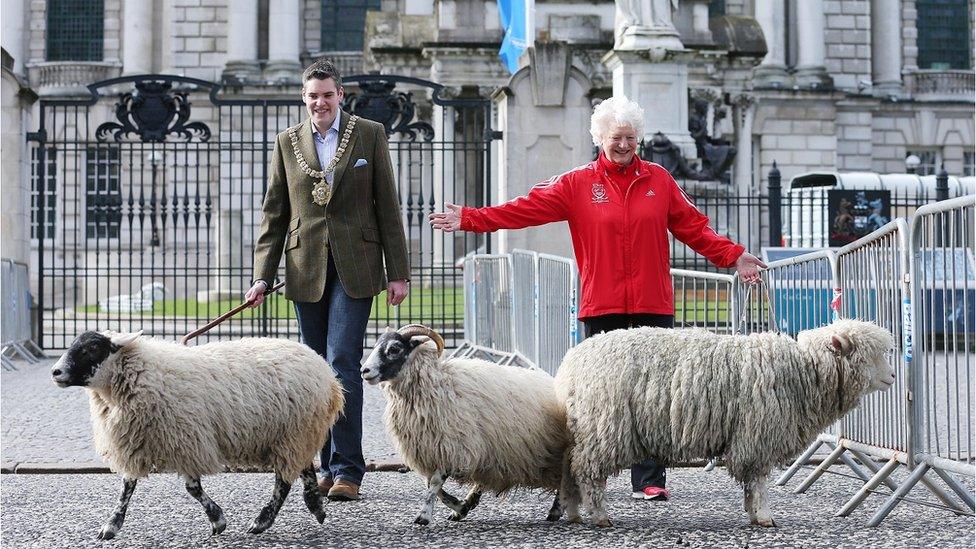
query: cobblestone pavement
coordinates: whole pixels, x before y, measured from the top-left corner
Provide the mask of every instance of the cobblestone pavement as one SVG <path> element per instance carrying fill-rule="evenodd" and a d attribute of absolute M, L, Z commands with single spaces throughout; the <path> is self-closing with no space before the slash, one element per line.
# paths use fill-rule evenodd
<path fill-rule="evenodd" d="M 432 524 L 426 527 L 412 525 L 423 493 L 423 481 L 414 473 L 372 473 L 364 479 L 364 499 L 355 503 L 327 503 L 328 518 L 324 526 L 317 524 L 304 508 L 298 488 L 293 489 L 272 529 L 256 537 L 245 531 L 271 493 L 273 480 L 270 474 L 224 474 L 204 479 L 204 488 L 225 511 L 229 526 L 223 534 L 214 538 L 201 507 L 185 491 L 175 475 L 157 475 L 140 482 L 135 491 L 124 527 L 112 547 L 403 547 L 639 547 L 658 546 L 687 547 L 973 547 L 974 519 L 916 505 L 900 505 L 878 529 L 864 526 L 881 499 L 878 495 L 868 500 L 866 508 L 845 519 L 831 516 L 857 487 L 853 480 L 831 475 L 800 496 L 781 488 L 772 488 L 771 499 L 778 528 L 764 529 L 750 526 L 742 507 L 741 490 L 721 470 L 675 469 L 668 473 L 674 496 L 670 503 L 637 501 L 630 499 L 626 474 L 610 479 L 609 510 L 616 527 L 610 529 L 544 521 L 550 497 L 537 491 L 511 494 L 505 500 L 487 496 L 463 523 L 446 521 L 446 510 L 438 504 Z M 121 482 L 113 475 L 2 475 L 2 541 L 4 548 L 70 548 L 103 546 L 94 537 L 114 506 Z M 462 490 L 451 484 L 449 490 L 461 496 Z"/>

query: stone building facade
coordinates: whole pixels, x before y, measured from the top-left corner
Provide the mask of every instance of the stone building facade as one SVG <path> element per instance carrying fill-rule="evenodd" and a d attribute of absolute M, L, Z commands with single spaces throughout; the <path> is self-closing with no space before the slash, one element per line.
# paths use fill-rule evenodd
<path fill-rule="evenodd" d="M 58 0 L 11 0 L 3 3 L 3 47 L 13 59 L 11 69 L 43 99 L 88 96 L 87 84 L 116 77 L 152 73 L 174 74 L 222 84 L 225 98 L 297 99 L 301 68 L 316 57 L 331 56 L 345 75 L 375 71 L 432 81 L 444 86 L 443 97 L 489 99 L 492 103 L 490 126 L 502 136 L 492 143 L 491 190 L 493 203 L 522 194 L 534 183 L 593 158 L 587 127 L 591 105 L 613 93 L 614 81 L 606 56 L 613 49 L 614 2 L 535 0 L 535 45 L 521 59 L 522 68 L 511 76 L 497 57 L 502 32 L 495 0 L 365 0 L 361 2 L 326 0 L 104 0 L 83 3 L 96 13 L 73 13 L 71 3 Z M 938 6 L 925 0 L 682 0 L 673 18 L 685 49 L 679 61 L 687 65 L 689 97 L 707 106 L 703 121 L 708 135 L 737 147 L 728 183 L 684 182 L 689 190 L 705 193 L 755 195 L 765 192 L 767 174 L 776 161 L 785 182 L 797 174 L 814 170 L 903 172 L 908 154 L 920 155 L 923 174 L 943 166 L 953 175 L 972 175 L 974 144 L 973 0 L 952 1 L 943 19 L 931 15 Z M 216 211 L 214 242 L 233 243 L 215 252 L 229 270 L 247 262 L 250 226 L 257 222 L 261 183 L 254 183 L 260 159 L 214 151 L 181 162 L 209 165 L 209 172 L 182 179 L 187 198 L 208 184 L 208 193 L 238 195 L 247 206 Z M 569 256 L 568 232 L 556 226 L 500 235 L 501 248 L 526 247 Z M 59 190 L 57 220 L 84 232 L 85 191 Z M 189 90 L 195 118 L 216 126 L 230 111 L 207 104 L 205 89 Z M 418 112 L 446 132 L 428 89 L 417 88 Z M 110 121 L 117 97 L 107 92 L 91 110 L 94 117 Z M 302 116 L 299 108 L 282 111 L 276 125 L 292 123 Z M 437 262 L 455 258 L 425 236 Z M 76 289 L 88 298 L 131 288 Z M 242 110 L 232 121 L 237 132 L 253 123 Z M 222 179 L 228 167 L 250 175 Z M 217 290 L 238 291 L 237 282 L 216 285 Z M 461 177 L 457 161 L 443 178 Z M 145 158 L 121 169 L 145 170 Z M 4 147 L 4 166 L 17 150 Z M 83 46 L 69 41 L 77 34 L 87 38 Z M 76 170 L 95 169 L 84 159 Z M 437 201 L 456 199 L 449 193 L 440 193 Z M 252 141 L 270 140 L 270 135 L 252 135 Z M 188 267 L 175 257 L 169 266 Z M 177 195 L 173 209 L 185 207 Z M 947 38 L 944 25 L 955 25 Z M 647 140 L 657 129 L 647 127 Z"/>

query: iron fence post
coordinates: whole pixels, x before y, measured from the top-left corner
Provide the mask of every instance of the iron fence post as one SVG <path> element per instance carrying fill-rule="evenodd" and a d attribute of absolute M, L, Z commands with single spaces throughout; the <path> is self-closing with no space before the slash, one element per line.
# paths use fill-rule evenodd
<path fill-rule="evenodd" d="M 41 101 L 39 112 L 39 129 L 35 132 L 29 132 L 26 137 L 27 142 L 33 141 L 37 143 L 37 169 L 36 186 L 38 190 L 37 203 L 37 225 L 36 234 L 38 245 L 38 269 L 37 278 L 38 282 L 36 306 L 37 315 L 36 320 L 37 344 L 42 350 L 44 346 L 44 332 L 43 328 L 44 316 L 44 286 L 45 253 L 47 202 L 48 185 L 47 181 L 45 147 L 46 149 L 47 134 L 45 126 L 45 114 L 44 101 Z"/>
<path fill-rule="evenodd" d="M 949 199 L 948 179 L 949 175 L 943 163 L 940 171 L 936 177 L 936 197 L 938 201 L 943 201 Z"/>
<path fill-rule="evenodd" d="M 777 247 L 782 245 L 782 235 L 781 202 L 782 197 L 781 190 L 781 174 L 774 159 L 772 167 L 768 175 L 768 197 L 769 219 L 769 246 Z"/>
<path fill-rule="evenodd" d="M 949 196 L 948 181 L 948 173 L 943 163 L 939 172 L 936 177 L 936 200 L 941 201 L 948 200 Z M 942 223 L 935 233 L 936 240 L 935 242 L 936 246 L 942 246 L 949 241 L 950 235 L 950 223 Z"/>

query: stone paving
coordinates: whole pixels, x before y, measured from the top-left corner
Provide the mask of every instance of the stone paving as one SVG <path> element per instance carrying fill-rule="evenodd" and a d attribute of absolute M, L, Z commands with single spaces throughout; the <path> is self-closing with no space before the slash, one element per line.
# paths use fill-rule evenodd
<path fill-rule="evenodd" d="M 488 497 L 460 524 L 446 520 L 447 511 L 438 504 L 432 524 L 426 527 L 413 525 L 424 491 L 422 479 L 412 473 L 372 473 L 364 479 L 364 500 L 352 503 L 328 503 L 326 525 L 318 525 L 304 508 L 297 486 L 290 494 L 274 527 L 257 537 L 246 533 L 247 526 L 270 495 L 273 481 L 271 474 L 225 474 L 204 479 L 204 488 L 225 511 L 229 526 L 221 536 L 210 537 L 210 527 L 199 504 L 189 497 L 176 475 L 157 475 L 140 482 L 135 491 L 124 527 L 112 547 L 432 547 L 802 547 L 973 547 L 974 519 L 916 505 L 900 505 L 878 529 L 864 526 L 881 499 L 877 495 L 868 501 L 869 507 L 843 519 L 831 515 L 857 487 L 851 479 L 830 475 L 804 495 L 794 495 L 781 487 L 772 489 L 771 500 L 778 527 L 766 529 L 750 526 L 742 507 L 741 490 L 721 470 L 675 469 L 668 473 L 675 498 L 665 503 L 631 500 L 625 474 L 610 480 L 609 512 L 616 526 L 608 529 L 543 520 L 550 503 L 549 496 L 536 491 L 511 494 L 503 499 Z M 53 549 L 102 546 L 95 536 L 114 506 L 121 482 L 113 475 L 16 475 L 2 475 L 2 539 L 4 547 Z M 448 489 L 459 496 L 463 491 L 452 484 Z"/>
<path fill-rule="evenodd" d="M 720 469 L 708 473 L 696 467 L 668 471 L 673 500 L 664 504 L 631 500 L 625 473 L 610 480 L 610 513 L 616 524 L 612 529 L 543 521 L 551 496 L 537 491 L 517 492 L 502 498 L 489 497 L 462 523 L 447 522 L 445 509 L 439 506 L 433 523 L 428 528 L 412 525 L 424 491 L 424 482 L 414 473 L 369 473 L 363 485 L 364 501 L 353 503 L 329 503 L 327 525 L 319 526 L 304 509 L 297 486 L 287 501 L 274 528 L 258 537 L 246 534 L 247 526 L 270 495 L 273 480 L 270 474 L 224 474 L 204 479 L 204 489 L 224 508 L 229 524 L 227 531 L 213 539 L 203 513 L 175 475 L 155 475 L 138 483 L 126 524 L 115 543 L 117 547 L 371 547 L 508 546 L 609 547 L 665 545 L 680 547 L 809 546 L 818 547 L 972 547 L 976 530 L 972 516 L 956 516 L 944 510 L 903 502 L 878 529 L 864 526 L 885 496 L 874 495 L 848 519 L 832 516 L 858 488 L 861 482 L 841 475 L 826 475 L 803 496 L 790 493 L 804 475 L 796 476 L 786 488 L 773 487 L 770 494 L 778 528 L 768 529 L 750 527 L 742 507 L 741 489 Z M 3 547 L 69 548 L 100 546 L 95 534 L 114 506 L 121 480 L 110 474 L 7 474 L 0 476 Z M 49 381 L 50 361 L 36 365 L 20 364 L 20 371 L 0 373 L 0 415 L 2 419 L 2 462 L 49 463 L 68 470 L 79 464 L 99 460 L 92 449 L 86 392 L 77 388 L 59 389 Z M 367 386 L 364 412 L 365 424 L 364 452 L 369 460 L 395 460 L 394 447 L 382 427 L 383 395 L 377 388 Z M 920 488 L 911 496 L 932 501 Z M 451 491 L 462 496 L 463 489 L 452 484 Z M 844 467 L 832 467 L 832 472 L 849 473 Z"/>

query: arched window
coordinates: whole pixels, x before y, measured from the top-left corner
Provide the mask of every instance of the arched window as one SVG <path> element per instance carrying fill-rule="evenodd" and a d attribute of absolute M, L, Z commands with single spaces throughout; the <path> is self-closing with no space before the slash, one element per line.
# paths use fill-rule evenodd
<path fill-rule="evenodd" d="M 917 31 L 918 65 L 920 69 L 970 69 L 970 14 L 967 0 L 916 0 L 917 18 Z"/>
<path fill-rule="evenodd" d="M 47 61 L 103 61 L 103 56 L 104 4 L 103 0 L 74 1 L 70 0 L 47 0 L 46 57 Z"/>
<path fill-rule="evenodd" d="M 380 0 L 323 0 L 321 15 L 321 51 L 362 51 L 364 44 L 364 31 L 366 11 L 380 11 Z"/>

